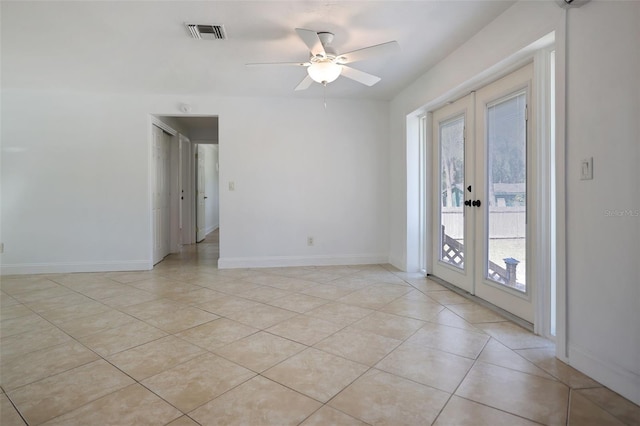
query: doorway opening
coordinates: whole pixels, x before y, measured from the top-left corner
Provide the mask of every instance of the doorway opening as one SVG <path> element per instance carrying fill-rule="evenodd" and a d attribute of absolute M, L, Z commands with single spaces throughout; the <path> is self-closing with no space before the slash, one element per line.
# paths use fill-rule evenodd
<path fill-rule="evenodd" d="M 555 209 L 555 85 L 555 51 L 551 43 L 491 79 L 484 77 L 469 85 L 464 97 L 459 91 L 424 107 L 415 122 L 420 134 L 419 158 L 420 234 L 419 241 L 420 267 L 425 273 L 455 285 L 456 289 L 478 297 L 523 320 L 538 334 L 554 339 L 556 330 L 555 271 L 556 222 Z"/>
<path fill-rule="evenodd" d="M 153 136 L 159 131 L 169 136 L 169 140 L 162 142 L 167 146 L 166 169 L 170 171 L 163 180 L 159 180 L 155 141 L 158 137 L 154 136 L 151 163 L 151 192 L 154 196 L 152 202 L 152 237 L 154 249 L 153 264 L 157 263 L 168 254 L 181 252 L 183 245 L 205 243 L 210 246 L 215 239 L 215 251 L 219 254 L 220 198 L 219 187 L 219 157 L 218 116 L 162 116 L 151 116 Z M 159 182 L 163 183 L 167 196 L 168 204 L 167 208 L 169 219 L 164 221 L 154 221 L 157 211 L 155 197 Z M 170 241 L 166 250 L 162 257 L 155 255 L 156 241 L 166 239 Z"/>

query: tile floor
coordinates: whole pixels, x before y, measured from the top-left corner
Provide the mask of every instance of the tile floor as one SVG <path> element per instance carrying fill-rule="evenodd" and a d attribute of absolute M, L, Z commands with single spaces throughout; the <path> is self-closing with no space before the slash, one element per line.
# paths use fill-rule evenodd
<path fill-rule="evenodd" d="M 217 244 L 207 241 L 166 259 L 148 272 L 89 273 L 3 277 L 1 282 L 0 339 L 0 425 L 200 425 L 219 424 L 258 425 L 354 425 L 377 424 L 400 425 L 640 425 L 640 408 L 554 358 L 553 343 L 538 337 L 429 280 L 381 265 L 230 270 L 216 269 Z"/>

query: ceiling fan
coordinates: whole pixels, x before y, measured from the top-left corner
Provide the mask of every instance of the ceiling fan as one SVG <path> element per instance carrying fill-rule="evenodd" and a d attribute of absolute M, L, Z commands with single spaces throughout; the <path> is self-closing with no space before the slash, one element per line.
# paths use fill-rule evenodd
<path fill-rule="evenodd" d="M 246 66 L 295 66 L 306 67 L 308 74 L 296 87 L 296 91 L 307 89 L 314 81 L 325 86 L 329 83 L 334 81 L 341 75 L 371 87 L 380 81 L 379 77 L 373 75 L 348 66 L 347 64 L 394 52 L 400 49 L 397 41 L 392 41 L 351 51 L 346 53 L 338 54 L 331 45 L 335 34 L 328 32 L 318 32 L 306 29 L 296 28 L 296 32 L 309 49 L 310 57 L 308 61 L 304 62 L 250 63 Z"/>

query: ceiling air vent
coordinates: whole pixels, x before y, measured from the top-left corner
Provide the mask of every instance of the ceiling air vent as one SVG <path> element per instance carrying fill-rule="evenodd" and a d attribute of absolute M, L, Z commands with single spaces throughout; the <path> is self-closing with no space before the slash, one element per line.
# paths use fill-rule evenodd
<path fill-rule="evenodd" d="M 217 40 L 226 40 L 226 34 L 223 25 L 215 25 L 195 24 L 185 23 L 186 26 L 191 36 L 196 39 Z"/>

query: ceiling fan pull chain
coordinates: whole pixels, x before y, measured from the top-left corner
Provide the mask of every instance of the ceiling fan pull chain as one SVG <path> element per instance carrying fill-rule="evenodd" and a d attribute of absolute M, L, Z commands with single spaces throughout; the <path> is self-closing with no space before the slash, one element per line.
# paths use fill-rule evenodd
<path fill-rule="evenodd" d="M 326 98 L 326 94 L 327 86 L 325 82 L 323 92 L 323 99 L 324 105 L 325 111 L 327 107 Z"/>

